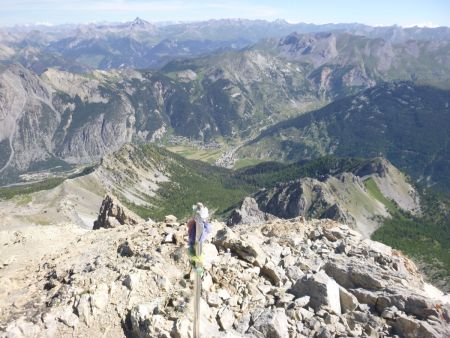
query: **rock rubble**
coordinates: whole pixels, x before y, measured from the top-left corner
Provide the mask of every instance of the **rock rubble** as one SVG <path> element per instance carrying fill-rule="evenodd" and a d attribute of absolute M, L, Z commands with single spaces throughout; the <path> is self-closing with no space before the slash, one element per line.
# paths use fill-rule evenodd
<path fill-rule="evenodd" d="M 201 330 L 204 337 L 272 337 L 276 338 L 301 337 L 441 337 L 450 336 L 450 305 L 438 299 L 430 298 L 424 289 L 425 285 L 414 264 L 400 253 L 388 247 L 366 239 L 346 226 L 330 220 L 316 220 L 306 221 L 302 218 L 287 220 L 275 220 L 260 224 L 238 225 L 231 228 L 222 223 L 214 223 L 211 241 L 205 244 L 205 267 L 201 305 Z M 1 337 L 17 337 L 129 336 L 138 337 L 191 337 L 193 286 L 186 248 L 188 235 L 185 226 L 170 218 L 170 222 L 129 224 L 89 232 L 63 251 L 47 256 L 36 268 L 37 280 L 36 291 L 24 306 L 16 307 L 9 303 L 11 310 L 5 318 L 1 318 Z M 165 240 L 169 232 L 177 241 Z"/>

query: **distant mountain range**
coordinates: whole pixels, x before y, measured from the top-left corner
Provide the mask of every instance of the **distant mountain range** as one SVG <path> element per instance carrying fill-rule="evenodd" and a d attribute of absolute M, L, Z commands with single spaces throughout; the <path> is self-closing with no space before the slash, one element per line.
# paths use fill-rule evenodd
<path fill-rule="evenodd" d="M 382 27 L 373 27 L 360 24 L 332 24 L 318 25 L 301 23 L 291 24 L 283 20 L 269 21 L 259 20 L 227 19 L 188 23 L 179 23 L 159 25 L 137 18 L 133 21 L 124 23 L 110 23 L 79 25 L 43 26 L 16 26 L 0 30 L 0 60 L 15 60 L 39 73 L 43 72 L 47 67 L 59 67 L 64 70 L 82 72 L 95 69 L 132 68 L 159 68 L 171 60 L 189 58 L 224 50 L 234 50 L 249 46 L 263 39 L 283 37 L 293 32 L 301 34 L 323 32 L 346 33 L 376 39 L 381 39 L 389 44 L 402 44 L 412 40 L 441 42 L 450 40 L 450 27 L 422 28 L 418 27 L 404 28 L 398 26 Z"/>
<path fill-rule="evenodd" d="M 205 56 L 170 62 L 160 70 L 152 71 L 121 70 L 95 71 L 83 74 L 43 68 L 41 73 L 31 70 L 44 59 L 51 63 L 68 60 L 62 57 L 53 60 L 53 54 L 40 54 L 33 56 L 35 63 L 22 66 L 32 53 L 19 62 L 13 58 L 0 66 L 0 111 L 3 122 L 0 128 L 0 175 L 14 176 L 21 172 L 59 165 L 85 163 L 99 160 L 104 154 L 117 149 L 127 142 L 146 142 L 160 140 L 171 134 L 207 141 L 218 137 L 248 139 L 258 136 L 260 131 L 278 122 L 301 115 L 333 101 L 362 91 L 388 81 L 410 81 L 421 96 L 420 83 L 450 89 L 450 43 L 446 41 L 410 41 L 398 44 L 346 33 L 321 33 L 306 34 L 293 33 L 279 39 L 263 40 L 244 49 L 211 54 Z M 422 175 L 435 177 L 438 172 L 428 175 L 427 164 L 412 172 L 396 159 L 388 156 L 392 162 L 418 178 Z M 435 103 L 432 99 L 424 101 L 425 107 L 415 105 L 411 97 L 405 97 L 405 104 L 412 109 L 432 109 Z M 261 157 L 263 153 L 256 148 L 251 151 Z M 273 154 L 279 148 L 275 145 L 267 154 Z M 384 149 L 378 150 L 369 156 L 378 156 Z M 440 120 L 441 111 L 435 111 L 436 119 Z M 438 90 L 424 90 L 424 96 Z M 292 158 L 291 154 L 283 153 L 282 158 Z M 39 48 L 29 47 L 31 51 L 40 52 Z M 362 149 L 358 155 L 365 155 Z"/>

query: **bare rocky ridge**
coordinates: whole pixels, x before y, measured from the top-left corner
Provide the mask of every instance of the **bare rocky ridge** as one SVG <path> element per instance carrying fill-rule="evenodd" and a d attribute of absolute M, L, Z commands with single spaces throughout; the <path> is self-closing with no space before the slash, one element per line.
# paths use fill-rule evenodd
<path fill-rule="evenodd" d="M 213 223 L 214 230 L 209 242 L 205 244 L 205 271 L 203 282 L 201 329 L 205 337 L 304 337 L 363 336 L 378 337 L 398 335 L 402 337 L 441 337 L 450 335 L 450 307 L 445 296 L 425 284 L 411 261 L 389 247 L 366 239 L 346 226 L 329 220 L 305 221 L 302 217 L 289 220 L 276 220 L 261 224 L 238 225 L 231 229 L 220 223 Z M 64 249 L 49 253 L 39 262 L 28 265 L 17 283 L 1 294 L 1 335 L 5 337 L 65 337 L 80 336 L 189 337 L 192 326 L 192 281 L 185 276 L 189 269 L 186 247 L 187 237 L 185 226 L 171 223 L 143 223 L 90 231 L 75 237 Z M 24 245 L 21 241 L 7 244 L 13 247 Z"/>
<path fill-rule="evenodd" d="M 382 158 L 378 158 L 354 170 L 334 176 L 328 175 L 318 179 L 305 177 L 294 181 L 277 184 L 274 188 L 263 189 L 244 201 L 241 207 L 233 212 L 227 224 L 253 223 L 266 220 L 274 216 L 287 219 L 302 216 L 309 218 L 328 218 L 347 224 L 367 237 L 378 228 L 382 218 L 390 217 L 389 211 L 383 203 L 365 186 L 364 181 L 372 179 L 384 197 L 395 202 L 400 209 L 415 214 L 420 214 L 420 203 L 418 194 L 408 181 L 406 177 L 388 161 Z"/>
<path fill-rule="evenodd" d="M 169 181 L 170 175 L 165 167 L 170 164 L 170 159 L 160 159 L 156 150 L 151 157 L 148 152 L 144 154 L 142 148 L 130 145 L 126 145 L 114 153 L 104 157 L 99 165 L 94 168 L 89 174 L 71 179 L 66 180 L 54 188 L 29 194 L 18 195 L 8 200 L 0 201 L 0 232 L 10 233 L 30 226 L 43 225 L 61 225 L 72 224 L 87 229 L 92 229 L 93 223 L 98 217 L 99 209 L 106 194 L 117 197 L 121 200 L 140 206 L 149 206 L 148 197 L 156 195 L 161 183 Z"/>

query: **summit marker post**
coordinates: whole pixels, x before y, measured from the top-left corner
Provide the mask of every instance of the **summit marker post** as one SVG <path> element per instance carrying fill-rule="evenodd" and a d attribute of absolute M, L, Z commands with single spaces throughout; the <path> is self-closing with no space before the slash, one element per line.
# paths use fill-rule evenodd
<path fill-rule="evenodd" d="M 194 309 L 193 332 L 193 338 L 200 338 L 200 301 L 202 289 L 203 260 L 202 251 L 202 244 L 206 237 L 211 231 L 211 226 L 208 221 L 209 215 L 209 210 L 200 202 L 193 206 L 194 216 L 188 223 L 189 239 L 189 249 L 191 257 L 191 263 L 194 269 Z"/>
<path fill-rule="evenodd" d="M 193 334 L 193 338 L 200 338 L 200 301 L 202 286 L 202 281 L 201 277 L 202 273 L 202 264 L 200 259 L 196 259 L 194 262 L 195 277 L 194 278 L 194 319 Z M 199 239 L 203 230 L 203 226 L 197 224 L 199 222 L 196 222 L 196 232 L 195 253 L 196 258 L 200 258 L 202 254 L 202 244 Z"/>

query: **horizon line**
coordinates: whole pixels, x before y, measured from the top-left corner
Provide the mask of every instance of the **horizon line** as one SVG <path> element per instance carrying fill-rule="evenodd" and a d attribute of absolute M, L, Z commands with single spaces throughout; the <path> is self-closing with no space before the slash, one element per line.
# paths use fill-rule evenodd
<path fill-rule="evenodd" d="M 26 23 L 19 23 L 12 25 L 2 25 L 0 22 L 0 28 L 16 28 L 39 27 L 44 27 L 48 28 L 62 26 L 91 25 L 98 25 L 105 24 L 116 25 L 130 23 L 138 19 L 139 19 L 151 24 L 159 25 L 163 24 L 167 26 L 181 24 L 190 24 L 215 21 L 225 21 L 229 20 L 240 21 L 238 20 L 247 21 L 261 21 L 270 23 L 281 22 L 291 25 L 297 25 L 301 24 L 321 26 L 326 25 L 359 25 L 376 28 L 379 27 L 422 28 L 428 28 L 432 29 L 437 28 L 450 28 L 450 26 L 440 25 L 436 25 L 431 22 L 418 23 L 409 25 L 393 24 L 381 24 L 373 25 L 360 22 L 333 22 L 319 23 L 289 20 L 284 18 L 277 18 L 272 20 L 264 19 L 252 19 L 240 17 L 214 18 L 210 18 L 202 20 L 173 20 L 149 21 L 140 17 L 136 17 L 135 19 L 123 21 L 97 21 L 77 22 L 55 23 L 48 21 L 43 22 L 41 21 Z"/>

